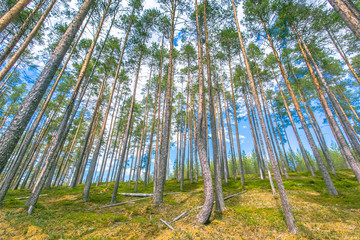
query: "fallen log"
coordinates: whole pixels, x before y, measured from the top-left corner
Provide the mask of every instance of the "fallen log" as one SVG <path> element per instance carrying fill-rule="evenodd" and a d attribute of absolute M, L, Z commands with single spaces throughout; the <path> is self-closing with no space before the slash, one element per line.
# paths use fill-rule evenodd
<path fill-rule="evenodd" d="M 98 207 L 90 208 L 86 210 L 90 211 L 89 210 L 99 209 L 113 207 L 125 204 L 134 202 L 146 199 L 153 198 L 151 197 L 144 197 L 144 198 L 132 200 L 124 202 L 112 204 Z"/>
<path fill-rule="evenodd" d="M 138 193 L 119 193 L 119 194 L 124 196 L 139 197 L 152 197 L 153 195 L 154 194 Z M 174 192 L 172 193 L 167 193 L 163 195 L 163 196 L 175 194 L 177 194 L 180 192 Z"/>
<path fill-rule="evenodd" d="M 189 212 L 187 211 L 184 212 L 178 216 L 173 219 L 170 223 L 172 223 L 178 220 L 184 216 Z"/>
<path fill-rule="evenodd" d="M 168 227 L 173 230 L 175 230 L 171 225 L 162 219 L 159 220 L 162 222 Z"/>
<path fill-rule="evenodd" d="M 21 197 L 17 198 L 14 199 L 18 200 L 22 200 L 30 198 L 31 197 Z M 43 195 L 39 195 L 39 197 L 49 196 L 47 195 L 49 194 L 41 194 Z"/>
<path fill-rule="evenodd" d="M 227 200 L 231 198 L 246 192 L 248 191 L 246 190 L 241 192 L 225 197 L 224 196 L 224 200 Z M 189 211 L 191 211 L 201 209 L 203 206 L 204 205 L 200 206 L 199 206 Z M 212 202 L 215 204 L 216 202 L 217 201 Z"/>
<path fill-rule="evenodd" d="M 224 200 L 227 200 L 231 198 L 241 194 L 247 192 L 246 190 L 241 192 L 225 197 Z"/>
<path fill-rule="evenodd" d="M 153 195 L 153 194 L 137 193 L 119 193 L 119 194 L 124 196 L 139 197 L 152 197 Z"/>

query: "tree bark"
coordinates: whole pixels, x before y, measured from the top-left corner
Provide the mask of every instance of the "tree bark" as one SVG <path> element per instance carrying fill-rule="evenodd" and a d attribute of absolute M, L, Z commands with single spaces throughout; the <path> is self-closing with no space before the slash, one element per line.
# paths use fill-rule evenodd
<path fill-rule="evenodd" d="M 237 13 L 234 0 L 232 2 L 237 30 L 241 49 L 246 67 L 248 76 L 253 94 L 255 102 L 255 106 L 257 107 L 258 114 L 261 126 L 263 132 L 271 163 L 272 163 L 273 169 L 274 174 L 278 189 L 283 208 L 289 231 L 295 234 L 297 231 L 294 218 L 292 214 L 291 208 L 287 197 L 281 177 L 277 167 L 273 152 L 272 152 L 268 134 L 262 114 L 261 115 L 260 102 L 258 97 L 256 94 L 256 89 L 254 80 L 251 72 L 244 45 L 237 17 Z"/>

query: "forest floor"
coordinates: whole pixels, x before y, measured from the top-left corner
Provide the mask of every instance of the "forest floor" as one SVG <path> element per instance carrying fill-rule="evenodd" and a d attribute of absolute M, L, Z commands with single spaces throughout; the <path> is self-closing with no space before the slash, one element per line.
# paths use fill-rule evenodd
<path fill-rule="evenodd" d="M 151 198 L 110 208 L 87 210 L 109 204 L 112 195 L 113 183 L 92 187 L 89 202 L 83 202 L 81 193 L 83 184 L 71 190 L 67 188 L 56 188 L 42 191 L 46 196 L 41 196 L 32 216 L 27 216 L 23 207 L 26 201 L 15 199 L 28 196 L 31 192 L 24 190 L 10 191 L 0 209 L 0 239 L 360 239 L 360 187 L 351 171 L 347 170 L 339 170 L 337 178 L 332 177 L 340 196 L 331 196 L 327 194 L 325 185 L 320 176 L 320 172 L 316 172 L 318 177 L 313 178 L 307 173 L 291 173 L 288 180 L 284 179 L 284 183 L 297 225 L 299 233 L 293 236 L 288 233 L 279 197 L 272 195 L 268 180 L 262 182 L 257 175 L 245 175 L 246 183 L 243 187 L 239 181 L 230 180 L 228 184 L 224 184 L 224 196 L 246 191 L 226 201 L 227 210 L 221 214 L 213 214 L 210 223 L 206 225 L 196 225 L 196 214 L 201 210 L 193 208 L 203 205 L 203 182 L 190 184 L 187 180 L 181 193 L 176 180 L 167 180 L 165 189 L 165 193 L 176 192 L 180 193 L 164 196 L 164 204 L 157 208 L 153 207 Z M 177 221 L 169 224 L 176 230 L 172 230 L 160 221 L 160 218 L 168 222 L 185 211 L 190 211 L 186 216 Z M 129 188 L 128 183 L 120 183 L 119 192 L 133 192 L 134 182 Z M 144 186 L 140 183 L 138 193 L 152 193 L 152 185 Z M 118 203 L 140 198 L 138 197 L 126 197 L 119 194 L 117 198 Z"/>

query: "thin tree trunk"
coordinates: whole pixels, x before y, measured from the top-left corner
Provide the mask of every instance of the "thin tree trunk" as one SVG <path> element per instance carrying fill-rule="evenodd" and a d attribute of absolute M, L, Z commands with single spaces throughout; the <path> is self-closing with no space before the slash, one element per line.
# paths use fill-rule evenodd
<path fill-rule="evenodd" d="M 235 129 L 236 138 L 237 142 L 237 147 L 239 160 L 240 168 L 241 181 L 242 185 L 245 183 L 244 174 L 242 163 L 241 147 L 240 142 L 238 129 L 237 116 L 237 112 L 235 100 L 234 94 L 235 96 L 234 90 L 232 73 L 231 64 L 231 59 L 229 58 L 228 60 L 230 73 L 230 77 L 231 83 L 230 82 L 231 88 L 231 92 L 234 115 Z M 235 165 L 235 172 L 236 170 L 236 163 Z"/>
<path fill-rule="evenodd" d="M 313 79 L 314 84 L 318 94 L 319 99 L 322 105 L 327 117 L 328 121 L 331 122 L 332 127 L 334 136 L 337 141 L 339 146 L 342 147 L 346 155 L 343 157 L 346 157 L 358 181 L 360 182 L 360 167 L 358 162 L 357 162 L 352 154 L 350 149 L 346 142 L 346 141 L 338 125 L 337 124 L 332 112 L 326 100 L 323 92 L 321 88 L 318 80 L 316 77 L 312 67 L 310 64 L 308 57 L 309 57 L 313 64 L 313 65 L 325 88 L 327 91 L 327 84 L 323 78 L 322 74 L 312 56 L 305 43 L 302 39 L 301 36 L 296 34 L 295 29 L 292 29 L 297 41 L 306 63 Z M 337 113 L 339 113 L 334 104 L 332 97 L 332 95 L 328 93 L 331 101 Z"/>
<path fill-rule="evenodd" d="M 161 139 L 162 144 L 161 144 L 159 157 L 158 170 L 156 185 L 154 190 L 153 203 L 155 205 L 160 205 L 163 201 L 163 192 L 165 184 L 166 177 L 167 159 L 169 148 L 169 140 L 171 128 L 172 103 L 172 85 L 173 57 L 174 41 L 175 21 L 176 7 L 177 5 L 176 0 L 171 0 L 171 23 L 170 42 L 169 59 L 169 63 L 167 79 L 167 86 L 165 100 L 166 98 L 166 104 L 165 119 Z"/>
<path fill-rule="evenodd" d="M 333 34 L 327 27 L 326 30 L 332 42 L 336 48 L 343 59 L 354 76 L 359 84 L 360 84 L 360 79 L 358 75 L 356 73 L 349 61 L 345 53 L 342 49 L 340 44 L 336 39 L 335 35 Z"/>
<path fill-rule="evenodd" d="M 261 113 L 259 97 L 256 94 L 256 89 L 255 84 L 250 68 L 246 53 L 245 48 L 241 34 L 240 27 L 238 22 L 236 9 L 234 0 L 231 1 L 233 6 L 236 25 L 241 49 L 246 67 L 248 76 L 253 94 L 258 113 L 259 118 L 263 134 L 264 134 L 265 141 L 268 151 L 269 156 L 273 167 L 273 170 L 278 189 L 284 212 L 287 223 L 288 228 L 291 233 L 296 233 L 297 231 L 294 218 L 292 214 L 291 208 L 285 191 L 284 186 L 275 161 L 274 155 L 271 149 L 271 145 L 263 117 Z"/>

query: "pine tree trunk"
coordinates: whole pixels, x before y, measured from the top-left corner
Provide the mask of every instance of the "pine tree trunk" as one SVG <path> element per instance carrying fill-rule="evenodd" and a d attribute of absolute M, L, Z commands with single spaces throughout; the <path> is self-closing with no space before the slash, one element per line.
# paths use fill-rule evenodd
<path fill-rule="evenodd" d="M 41 120 L 49 104 L 58 84 L 75 49 L 90 19 L 91 14 L 73 46 L 65 63 L 61 70 L 52 87 L 44 103 L 43 104 L 41 109 L 38 115 L 27 134 L 23 142 L 20 147 L 17 157 L 14 159 L 15 163 L 14 168 L 16 168 L 17 169 L 20 163 L 24 157 L 26 153 L 26 151 L 30 144 L 36 131 Z M 57 109 L 54 113 L 54 115 L 57 111 Z"/>
<path fill-rule="evenodd" d="M 50 150 L 49 156 L 41 173 L 37 180 L 31 195 L 26 204 L 29 207 L 27 213 L 29 216 L 33 210 L 47 178 L 52 176 L 51 172 L 53 171 L 52 169 L 56 163 L 56 157 L 63 143 L 68 132 L 69 124 L 71 124 L 73 118 L 72 116 L 71 121 L 69 121 L 71 113 L 74 107 L 77 96 L 84 79 L 87 67 L 91 59 L 92 54 L 95 48 L 97 40 L 99 36 L 106 16 L 107 10 L 106 9 L 102 18 L 99 23 L 98 28 L 81 68 L 76 85 L 75 86 L 67 108 L 66 107 L 65 113 L 54 140 L 54 144 Z M 83 89 L 84 93 L 87 86 L 87 83 L 85 83 L 85 84 Z M 81 95 L 79 103 L 80 103 L 82 97 Z"/>
<path fill-rule="evenodd" d="M 335 35 L 327 28 L 326 29 L 326 30 L 332 42 L 336 48 L 343 59 L 354 76 L 359 84 L 360 84 L 360 79 L 358 75 L 356 73 L 349 61 L 346 55 L 343 51 L 340 44 L 336 39 Z"/>
<path fill-rule="evenodd" d="M 247 94 L 244 87 L 242 87 L 242 91 L 245 99 L 245 104 L 248 116 L 250 128 L 251 130 L 251 134 L 254 146 L 256 158 L 257 158 L 258 165 L 259 167 L 260 177 L 263 181 L 265 179 L 265 175 L 264 170 L 262 164 L 262 160 L 259 153 L 259 149 L 258 142 L 256 139 L 256 137 L 254 129 L 254 123 L 253 123 L 249 107 L 248 99 Z"/>
<path fill-rule="evenodd" d="M 240 45 L 247 71 L 248 76 L 253 94 L 255 102 L 255 106 L 257 107 L 258 114 L 261 126 L 263 132 L 271 163 L 272 163 L 273 169 L 274 174 L 283 208 L 285 217 L 286 219 L 288 228 L 291 233 L 296 233 L 297 231 L 294 218 L 290 207 L 281 177 L 277 168 L 273 152 L 272 152 L 268 134 L 262 114 L 261 115 L 260 102 L 258 97 L 256 94 L 256 89 L 255 84 L 250 68 L 245 49 L 240 30 L 240 27 L 237 18 L 237 14 L 234 0 L 232 0 L 233 10 L 234 8 L 235 21 L 237 29 Z"/>
<path fill-rule="evenodd" d="M 335 96 L 323 76 L 321 71 L 313 57 L 301 35 L 295 30 L 297 33 L 298 37 L 302 44 L 305 51 L 313 65 L 328 96 L 332 105 L 337 113 L 345 131 L 354 147 L 354 150 L 358 158 L 360 158 L 360 144 L 358 140 L 358 138 L 355 131 L 354 131 L 343 110 L 339 104 Z M 315 78 L 312 79 L 315 81 Z"/>
<path fill-rule="evenodd" d="M 282 75 L 284 79 L 293 103 L 297 113 L 300 119 L 301 124 L 303 128 L 315 158 L 325 182 L 329 195 L 338 195 L 335 187 L 327 170 L 322 158 L 309 129 L 307 125 L 304 117 L 301 111 L 300 106 L 297 100 L 291 85 L 284 68 L 280 59 L 270 36 L 265 25 L 264 21 L 262 21 L 262 24 L 267 36 L 268 41 L 272 49 L 279 66 Z"/>
<path fill-rule="evenodd" d="M 234 116 L 235 127 L 235 131 L 237 143 L 237 147 L 239 160 L 240 170 L 241 180 L 242 186 L 245 182 L 243 167 L 242 162 L 241 148 L 239 136 L 238 127 L 237 112 L 235 100 L 234 94 L 235 96 L 234 90 L 232 72 L 231 65 L 231 61 L 230 56 L 228 60 L 229 66 L 230 76 L 231 84 L 230 82 L 231 88 L 231 92 Z M 235 172 L 236 170 L 236 163 L 235 165 Z"/>
<path fill-rule="evenodd" d="M 296 34 L 295 29 L 292 29 L 297 41 L 306 63 L 313 79 L 314 84 L 318 94 L 319 99 L 325 112 L 326 116 L 332 127 L 333 133 L 338 144 L 343 150 L 346 155 L 344 156 L 347 160 L 351 167 L 358 181 L 360 182 L 360 168 L 359 164 L 355 159 L 355 158 L 352 154 L 350 149 L 346 142 L 346 141 L 341 131 L 327 102 L 323 92 L 320 86 L 320 84 L 316 77 L 312 67 L 309 62 L 308 55 L 312 62 L 325 88 L 326 90 L 326 83 L 322 76 L 322 74 L 312 56 L 305 43 L 302 39 L 301 36 Z M 331 101 L 331 93 L 329 96 Z M 337 110 L 335 106 L 335 110 Z"/>

